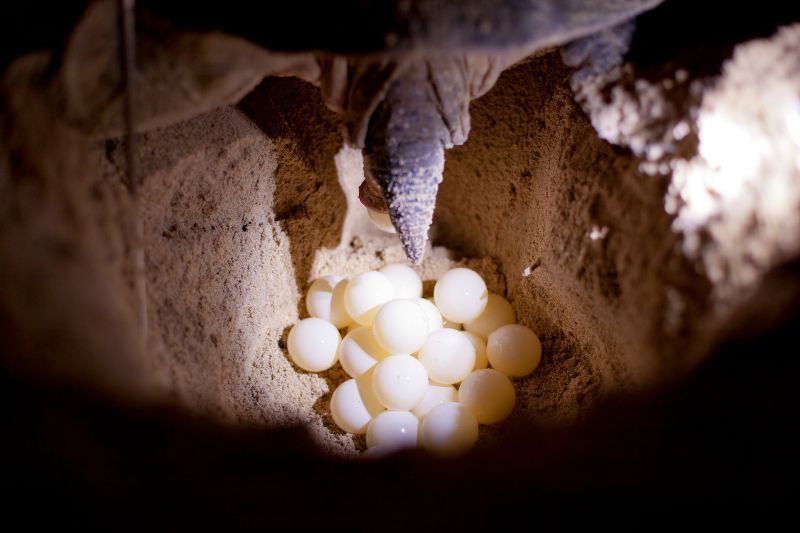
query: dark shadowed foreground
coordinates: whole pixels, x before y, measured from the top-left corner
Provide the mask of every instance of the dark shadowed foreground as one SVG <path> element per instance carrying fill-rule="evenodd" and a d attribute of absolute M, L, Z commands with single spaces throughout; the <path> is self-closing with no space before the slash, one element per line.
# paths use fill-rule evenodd
<path fill-rule="evenodd" d="M 770 273 L 760 291 L 733 321 L 709 360 L 686 382 L 674 388 L 636 396 L 621 396 L 600 405 L 584 423 L 562 430 L 541 430 L 534 425 L 520 425 L 501 446 L 481 448 L 459 460 L 443 461 L 418 453 L 404 453 L 383 462 L 339 461 L 319 456 L 302 430 L 265 431 L 227 428 L 216 423 L 159 409 L 144 412 L 111 406 L 70 390 L 56 391 L 4 378 L 1 388 L 5 407 L 2 447 L 6 518 L 20 517 L 29 527 L 53 520 L 65 525 L 174 528 L 250 526 L 259 528 L 322 527 L 401 529 L 415 527 L 515 524 L 525 528 L 551 522 L 564 526 L 610 520 L 627 525 L 648 514 L 667 524 L 681 517 L 700 516 L 714 523 L 778 519 L 794 505 L 790 490 L 797 478 L 796 381 L 800 363 L 788 348 L 800 342 L 800 262 Z"/>

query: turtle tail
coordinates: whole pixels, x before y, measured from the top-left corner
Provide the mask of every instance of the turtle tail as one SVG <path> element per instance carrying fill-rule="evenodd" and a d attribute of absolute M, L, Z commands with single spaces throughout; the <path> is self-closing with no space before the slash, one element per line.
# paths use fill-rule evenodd
<path fill-rule="evenodd" d="M 429 78 L 429 70 L 423 65 L 410 65 L 392 81 L 383 100 L 379 103 L 370 120 L 364 151 L 364 165 L 367 180 L 371 180 L 379 186 L 385 199 L 389 214 L 407 256 L 412 263 L 419 264 L 424 256 L 430 227 L 432 223 L 438 188 L 443 178 L 445 145 L 449 142 L 450 136 L 434 85 Z"/>

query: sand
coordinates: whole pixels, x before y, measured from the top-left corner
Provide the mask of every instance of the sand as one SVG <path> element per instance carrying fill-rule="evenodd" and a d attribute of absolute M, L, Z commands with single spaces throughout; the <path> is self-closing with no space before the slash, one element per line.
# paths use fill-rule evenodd
<path fill-rule="evenodd" d="M 301 298 L 313 278 L 330 273 L 350 275 L 404 259 L 395 238 L 370 229 L 354 194 L 361 177 L 359 154 L 342 148 L 336 117 L 325 109 L 316 90 L 300 81 L 266 80 L 236 108 L 223 109 L 176 126 L 145 135 L 139 145 L 147 178 L 142 189 L 148 275 L 148 305 L 152 319 L 150 341 L 171 392 L 183 406 L 233 422 L 274 427 L 302 423 L 325 449 L 348 455 L 364 444 L 334 427 L 327 410 L 330 393 L 345 376 L 337 370 L 319 375 L 303 372 L 291 364 L 284 349 L 287 331 L 305 312 Z M 537 372 L 517 382 L 519 401 L 514 417 L 534 417 L 539 423 L 566 424 L 583 415 L 601 395 L 653 380 L 653 373 L 663 370 L 658 347 L 648 344 L 652 324 L 660 320 L 661 286 L 652 262 L 661 261 L 663 239 L 673 240 L 667 216 L 646 220 L 661 199 L 659 186 L 642 187 L 632 169 L 636 161 L 621 159 L 607 144 L 595 138 L 585 117 L 570 98 L 569 88 L 557 81 L 568 73 L 554 53 L 508 72 L 496 89 L 473 105 L 474 134 L 463 148 L 450 152 L 433 239 L 449 247 L 432 249 L 419 273 L 431 281 L 462 257 L 486 277 L 491 289 L 509 297 L 521 322 L 533 328 L 542 338 L 545 356 Z M 513 122 L 514 118 L 531 114 L 547 131 Z M 545 72 L 540 83 L 527 86 L 524 100 L 518 94 L 527 79 Z M 661 235 L 650 248 L 638 246 L 645 235 Z M 598 169 L 607 169 L 603 179 L 588 179 Z M 580 141 L 569 161 L 558 162 Z M 651 203 L 630 209 L 645 196 Z M 618 263 L 635 265 L 620 273 Z M 636 290 L 626 301 L 622 291 Z M 503 434 L 503 426 L 488 433 Z M 115 146 L 111 159 L 121 156 Z"/>
<path fill-rule="evenodd" d="M 342 147 L 335 116 L 325 109 L 316 89 L 297 80 L 267 80 L 236 108 L 225 108 L 175 126 L 143 135 L 139 143 L 140 163 L 146 176 L 141 191 L 147 263 L 148 312 L 150 319 L 148 342 L 166 391 L 180 405 L 231 423 L 273 427 L 301 424 L 308 428 L 315 441 L 332 453 L 348 455 L 363 447 L 363 441 L 339 431 L 331 421 L 327 404 L 334 387 L 346 377 L 339 369 L 321 374 L 306 373 L 290 363 L 284 344 L 288 330 L 305 312 L 301 297 L 314 278 L 331 273 L 350 275 L 405 260 L 396 238 L 373 229 L 354 194 L 362 178 L 360 154 Z M 604 363 L 591 364 L 601 351 L 588 348 L 599 337 L 592 327 L 582 323 L 545 291 L 532 297 L 517 290 L 519 281 L 536 281 L 547 266 L 524 277 L 525 258 L 515 270 L 502 270 L 498 252 L 484 254 L 458 243 L 450 249 L 432 247 L 419 271 L 430 291 L 432 281 L 455 264 L 468 264 L 484 276 L 491 290 L 510 296 L 521 322 L 540 332 L 545 352 L 544 362 L 532 376 L 519 380 L 517 416 L 534 416 L 543 423 L 565 423 L 576 418 L 599 396 Z M 97 146 L 106 162 L 106 186 L 116 186 L 122 153 L 119 144 Z M 485 211 L 485 228 L 498 228 L 501 223 L 492 219 L 499 205 Z M 446 227 L 448 209 L 441 207 L 440 228 Z M 472 245 L 482 242 L 483 234 L 476 232 Z M 490 436 L 502 434 L 504 428 L 492 428 Z M 441 198 L 449 198 L 446 186 Z M 319 118 L 306 120 L 311 112 Z"/>
<path fill-rule="evenodd" d="M 359 153 L 343 147 L 339 118 L 325 107 L 317 88 L 297 79 L 267 78 L 236 106 L 224 106 L 182 122 L 146 132 L 138 137 L 137 160 L 143 176 L 138 202 L 125 188 L 121 139 L 86 139 L 62 120 L 42 76 L 51 58 L 44 53 L 23 58 L 3 77 L 4 126 L 0 155 L 0 332 L 6 340 L 2 364 L 12 372 L 42 380 L 87 389 L 135 403 L 162 401 L 228 424 L 272 428 L 301 424 L 322 448 L 336 455 L 353 455 L 364 443 L 334 428 L 326 408 L 332 389 L 344 377 L 340 371 L 309 375 L 291 364 L 285 350 L 286 333 L 303 314 L 302 295 L 314 277 L 330 273 L 351 274 L 403 259 L 397 241 L 372 229 L 354 195 L 362 173 Z M 684 375 L 702 361 L 707 343 L 741 295 L 756 286 L 767 269 L 800 251 L 797 216 L 770 217 L 768 196 L 746 195 L 747 221 L 737 214 L 741 204 L 719 205 L 714 217 L 695 227 L 676 227 L 675 220 L 692 220 L 693 206 L 680 191 L 694 171 L 710 162 L 696 147 L 704 128 L 695 124 L 698 109 L 737 109 L 745 119 L 757 117 L 774 164 L 754 168 L 794 202 L 798 188 L 797 145 L 783 130 L 782 116 L 750 102 L 764 79 L 796 91 L 797 25 L 777 36 L 740 45 L 733 61 L 716 76 L 681 72 L 681 62 L 647 67 L 647 80 L 640 78 L 635 63 L 625 65 L 619 79 L 601 80 L 576 98 L 558 51 L 546 52 L 503 73 L 495 88 L 472 104 L 472 134 L 465 145 L 449 151 L 432 234 L 434 245 L 419 272 L 429 281 L 454 264 L 469 264 L 485 276 L 491 289 L 508 296 L 521 322 L 540 334 L 544 349 L 543 363 L 532 375 L 516 382 L 520 400 L 511 420 L 486 436 L 498 438 L 517 422 L 532 419 L 543 425 L 564 425 L 591 414 L 592 406 L 609 395 L 655 387 Z M 663 161 L 647 149 L 662 146 L 664 126 L 683 122 L 690 125 L 689 141 Z M 136 279 L 145 282 L 148 323 L 143 326 Z M 140 246 L 146 257 L 144 272 L 136 272 L 134 258 Z M 138 219 L 144 232 L 140 243 L 132 229 Z M 701 236 L 695 248 L 686 245 L 690 235 Z M 745 238 L 745 252 L 735 245 Z"/>
<path fill-rule="evenodd" d="M 354 195 L 361 180 L 359 155 L 350 149 L 342 151 L 334 134 L 315 143 L 330 150 L 302 166 L 295 158 L 303 148 L 294 135 L 285 140 L 265 139 L 261 130 L 238 109 L 223 109 L 179 126 L 144 136 L 140 148 L 148 175 L 142 193 L 147 244 L 149 309 L 152 322 L 150 344 L 159 356 L 170 389 L 181 404 L 231 422 L 275 427 L 294 424 L 305 424 L 316 441 L 331 452 L 347 454 L 363 447 L 363 441 L 337 429 L 330 418 L 328 404 L 331 392 L 346 377 L 340 369 L 320 374 L 308 373 L 291 364 L 284 344 L 290 327 L 306 313 L 301 297 L 315 277 L 333 273 L 349 276 L 405 259 L 396 238 L 372 229 Z M 491 291 L 506 294 L 506 280 L 492 258 L 464 259 L 442 247 L 434 247 L 418 270 L 429 293 L 434 280 L 454 265 L 465 264 L 483 274 Z M 557 396 L 531 379 L 520 381 L 520 409 L 544 415 L 569 412 L 573 406 L 560 405 Z M 264 95 L 301 90 L 300 97 L 314 99 L 313 89 L 293 81 L 268 81 L 261 92 L 254 93 L 240 107 L 258 120 L 267 112 L 275 113 Z M 573 368 L 546 362 L 541 369 L 546 384 L 557 374 L 564 383 L 574 380 Z M 287 131 L 302 131 L 290 107 L 280 115 Z M 219 184 L 217 178 L 235 171 L 240 179 Z M 543 338 L 549 354 L 559 356 L 551 339 Z M 335 159 L 346 172 L 339 176 L 331 166 Z M 208 145 L 215 147 L 213 165 L 207 159 Z M 276 176 L 277 185 L 263 178 L 264 174 Z M 272 204 L 273 211 L 260 212 L 258 207 Z M 213 189 L 224 186 L 224 195 Z M 338 184 L 344 183 L 346 198 Z"/>

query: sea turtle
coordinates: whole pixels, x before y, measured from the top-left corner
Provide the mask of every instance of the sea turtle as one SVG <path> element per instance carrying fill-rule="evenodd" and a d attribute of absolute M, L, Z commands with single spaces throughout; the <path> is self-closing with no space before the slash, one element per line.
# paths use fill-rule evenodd
<path fill-rule="evenodd" d="M 630 37 L 631 19 L 663 0 L 376 0 L 304 1 L 272 3 L 261 13 L 254 13 L 251 3 L 239 0 L 205 6 L 173 0 L 139 0 L 137 9 L 158 15 L 178 27 L 195 31 L 181 39 L 157 24 L 139 32 L 141 57 L 136 88 L 140 122 L 148 126 L 163 125 L 166 119 L 179 120 L 240 97 L 266 74 L 295 75 L 318 84 L 328 105 L 344 117 L 347 141 L 364 152 L 365 180 L 360 189 L 360 201 L 369 209 L 388 214 L 411 263 L 421 262 L 434 212 L 437 191 L 443 175 L 445 150 L 465 142 L 470 130 L 469 102 L 490 90 L 504 69 L 543 49 L 575 42 L 564 57 L 571 62 L 607 63 L 606 54 L 619 58 L 625 47 L 613 44 L 615 35 Z M 112 124 L 119 113 L 119 84 L 99 82 L 115 78 L 108 71 L 119 60 L 101 40 L 110 21 L 90 14 L 83 18 L 84 32 L 76 31 L 66 52 L 63 71 L 66 115 L 92 129 Z M 222 30 L 239 41 L 225 40 L 210 30 Z M 612 45 L 604 45 L 610 35 Z"/>
<path fill-rule="evenodd" d="M 360 189 L 360 201 L 370 210 L 388 212 L 409 260 L 418 264 L 423 256 L 434 211 L 437 191 L 443 176 L 445 150 L 465 142 L 470 130 L 469 103 L 492 87 L 503 70 L 540 49 L 563 44 L 588 36 L 583 42 L 574 44 L 567 58 L 576 63 L 587 58 L 595 63 L 607 61 L 602 51 L 606 28 L 617 27 L 624 38 L 630 34 L 626 21 L 660 2 L 651 0 L 553 0 L 469 2 L 447 2 L 432 0 L 396 2 L 398 27 L 418 29 L 405 34 L 387 33 L 387 43 L 396 43 L 384 54 L 377 57 L 333 58 L 324 62 L 321 86 L 330 105 L 345 116 L 350 144 L 363 149 L 365 180 Z M 618 48 L 610 47 L 611 53 L 618 53 Z"/>

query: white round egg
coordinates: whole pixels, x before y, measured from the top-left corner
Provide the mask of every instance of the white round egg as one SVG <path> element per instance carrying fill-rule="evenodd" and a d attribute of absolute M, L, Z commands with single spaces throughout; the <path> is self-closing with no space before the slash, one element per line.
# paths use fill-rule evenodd
<path fill-rule="evenodd" d="M 427 389 L 428 377 L 424 366 L 415 358 L 409 355 L 391 355 L 379 362 L 374 368 L 373 389 L 378 400 L 387 408 L 392 410 L 407 411 L 413 409 L 422 399 Z"/>
<path fill-rule="evenodd" d="M 387 265 L 378 271 L 388 277 L 394 288 L 396 298 L 404 298 L 408 299 L 421 298 L 423 289 L 421 277 L 413 269 L 406 265 L 398 263 Z"/>
<path fill-rule="evenodd" d="M 310 286 L 306 296 L 306 307 L 311 317 L 321 318 L 330 322 L 338 329 L 347 327 L 352 321 L 344 305 L 344 295 L 348 281 L 341 276 L 329 275 L 315 280 Z"/>
<path fill-rule="evenodd" d="M 372 419 L 384 410 L 383 406 L 377 401 L 371 389 L 371 383 L 368 378 L 358 379 L 349 379 L 338 386 L 331 397 L 330 408 L 332 417 L 337 426 L 348 433 L 361 434 L 367 432 L 367 427 Z"/>
<path fill-rule="evenodd" d="M 468 451 L 478 439 L 479 434 L 478 423 L 470 410 L 466 406 L 456 402 L 445 402 L 434 408 L 423 418 L 420 430 L 422 447 L 434 453 L 444 456 L 454 456 Z"/>
<path fill-rule="evenodd" d="M 429 326 L 425 311 L 419 304 L 417 299 L 393 299 L 381 306 L 373 321 L 372 330 L 375 338 L 382 347 L 387 351 L 394 354 L 408 354 L 413 353 L 420 349 L 427 339 Z"/>
<path fill-rule="evenodd" d="M 396 450 L 389 447 L 381 446 L 375 446 L 370 448 L 369 448 L 362 453 L 360 457 L 365 460 L 375 460 L 380 459 L 390 454 Z"/>
<path fill-rule="evenodd" d="M 289 353 L 293 361 L 302 369 L 313 372 L 318 372 L 329 369 L 336 363 L 338 354 L 338 346 L 341 340 L 341 336 L 335 326 L 324 319 L 311 317 L 300 321 L 290 331 L 287 344 Z"/>
<path fill-rule="evenodd" d="M 487 346 L 487 354 L 490 365 L 494 368 L 510 377 L 522 377 L 532 373 L 541 361 L 542 346 L 538 338 L 534 332 L 525 326 L 516 324 L 511 324 L 500 327 L 489 335 Z"/>
<path fill-rule="evenodd" d="M 432 409 L 442 403 L 449 402 L 454 402 L 458 401 L 458 392 L 454 386 L 450 385 L 442 385 L 430 383 L 423 398 L 411 412 L 416 416 L 421 419 Z"/>
<path fill-rule="evenodd" d="M 352 377 L 359 377 L 370 369 L 379 361 L 386 357 L 389 353 L 381 347 L 373 335 L 371 328 L 360 326 L 347 333 L 339 347 L 339 361 L 346 373 Z"/>
<path fill-rule="evenodd" d="M 441 314 L 438 309 L 432 301 L 421 297 L 418 302 L 425 312 L 428 323 L 428 328 L 429 334 L 443 327 L 443 319 Z"/>
<path fill-rule="evenodd" d="M 475 334 L 467 331 L 462 331 L 462 334 L 466 336 L 470 341 L 475 349 L 475 364 L 472 370 L 487 368 L 488 364 L 488 360 L 486 346 L 486 342 L 482 338 Z"/>
<path fill-rule="evenodd" d="M 379 447 L 392 451 L 405 448 L 413 448 L 417 446 L 419 419 L 411 413 L 406 411 L 384 411 L 373 418 L 367 428 L 366 440 L 368 448 Z"/>
<path fill-rule="evenodd" d="M 510 415 L 515 405 L 516 395 L 513 385 L 508 377 L 499 371 L 492 369 L 482 369 L 473 372 L 466 377 L 461 384 L 458 391 L 458 401 L 469 408 L 479 424 L 492 424 L 502 421 Z"/>
<path fill-rule="evenodd" d="M 476 334 L 484 339 L 488 338 L 489 334 L 504 325 L 515 323 L 515 313 L 510 303 L 503 297 L 493 293 L 488 294 L 488 300 L 486 308 L 480 316 L 474 320 L 464 324 L 464 330 Z"/>
<path fill-rule="evenodd" d="M 351 279 L 345 290 L 345 306 L 350 316 L 358 323 L 365 326 L 371 326 L 374 317 L 381 305 L 394 298 L 394 289 L 389 279 L 378 271 L 367 271 Z"/>
<path fill-rule="evenodd" d="M 434 290 L 434 300 L 441 313 L 448 321 L 460 324 L 474 320 L 479 317 L 486 307 L 488 302 L 488 291 L 485 283 L 481 276 L 471 269 L 463 268 L 454 268 L 443 275 L 436 283 Z"/>
<path fill-rule="evenodd" d="M 462 332 L 451 329 L 444 328 L 429 335 L 419 352 L 419 361 L 424 365 L 430 379 L 440 384 L 447 385 L 458 383 L 473 370 L 475 363 L 475 349 L 472 343 Z"/>

